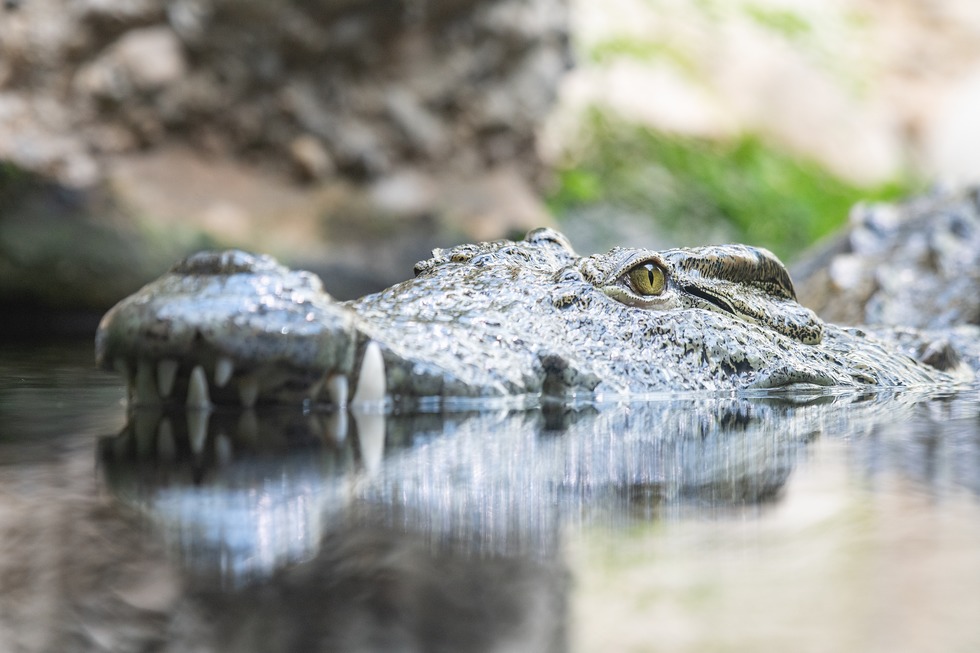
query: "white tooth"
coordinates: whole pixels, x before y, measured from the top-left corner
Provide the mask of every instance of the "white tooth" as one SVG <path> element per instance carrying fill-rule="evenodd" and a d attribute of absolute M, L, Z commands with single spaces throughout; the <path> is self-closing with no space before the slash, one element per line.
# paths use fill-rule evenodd
<path fill-rule="evenodd" d="M 158 362 L 157 369 L 157 385 L 160 396 L 164 398 L 169 397 L 172 391 L 178 368 L 178 362 L 172 359 L 163 359 Z"/>
<path fill-rule="evenodd" d="M 366 472 L 370 475 L 374 475 L 380 468 L 384 453 L 385 435 L 385 415 L 353 412 L 354 419 L 357 426 L 358 440 L 362 463 Z"/>
<path fill-rule="evenodd" d="M 258 377 L 254 374 L 250 374 L 241 378 L 238 385 L 239 398 L 242 406 L 248 408 L 254 407 L 259 393 L 259 384 Z"/>
<path fill-rule="evenodd" d="M 210 415 L 210 411 L 202 410 L 194 410 L 186 412 L 188 434 L 192 452 L 199 457 L 203 451 L 207 436 L 207 428 Z"/>
<path fill-rule="evenodd" d="M 159 459 L 166 462 L 172 462 L 176 460 L 176 443 L 174 438 L 172 425 L 169 418 L 164 418 L 160 423 L 157 434 L 157 449 Z"/>
<path fill-rule="evenodd" d="M 194 367 L 190 375 L 187 398 L 187 408 L 208 408 L 210 405 L 208 386 L 206 375 L 202 367 L 198 365 Z"/>
<path fill-rule="evenodd" d="M 352 403 L 378 402 L 384 399 L 386 390 L 385 367 L 380 348 L 376 342 L 371 341 L 367 344 L 362 360 L 360 372 L 355 392 L 353 396 Z"/>
<path fill-rule="evenodd" d="M 220 388 L 224 387 L 232 376 L 234 369 L 234 363 L 230 358 L 222 357 L 218 359 L 215 367 L 214 378 L 215 385 Z"/>
<path fill-rule="evenodd" d="M 327 418 L 326 431 L 326 435 L 336 443 L 341 443 L 347 438 L 347 411 L 344 409 L 339 409 L 330 414 Z"/>
<path fill-rule="evenodd" d="M 149 361 L 145 359 L 140 359 L 137 364 L 136 381 L 136 403 L 139 405 L 150 406 L 159 404 L 159 398 L 154 377 L 154 371 L 153 364 Z"/>
<path fill-rule="evenodd" d="M 333 405 L 337 408 L 339 413 L 346 408 L 348 397 L 348 382 L 345 376 L 338 374 L 331 377 L 327 380 L 327 390 Z"/>

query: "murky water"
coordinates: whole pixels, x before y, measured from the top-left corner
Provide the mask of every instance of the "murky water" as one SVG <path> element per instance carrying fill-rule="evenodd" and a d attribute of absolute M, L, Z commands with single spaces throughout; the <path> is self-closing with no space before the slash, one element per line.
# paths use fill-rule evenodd
<path fill-rule="evenodd" d="M 0 651 L 861 651 L 980 651 L 980 392 L 771 395 L 747 399 L 703 395 L 629 404 L 381 418 L 295 411 L 186 413 L 139 412 L 128 424 L 118 379 L 92 370 L 89 343 L 0 350 Z"/>

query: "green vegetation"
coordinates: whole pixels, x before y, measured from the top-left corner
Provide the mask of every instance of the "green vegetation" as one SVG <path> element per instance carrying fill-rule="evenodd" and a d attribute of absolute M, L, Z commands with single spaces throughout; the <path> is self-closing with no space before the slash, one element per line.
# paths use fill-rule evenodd
<path fill-rule="evenodd" d="M 797 41 L 812 34 L 812 27 L 809 21 L 803 16 L 790 10 L 778 9 L 750 3 L 742 7 L 745 15 L 758 25 L 782 36 L 791 41 Z"/>
<path fill-rule="evenodd" d="M 648 63 L 661 61 L 675 67 L 693 78 L 697 78 L 698 72 L 696 63 L 686 51 L 669 43 L 651 40 L 643 40 L 625 37 L 617 37 L 604 40 L 591 47 L 586 55 L 594 64 L 605 65 L 619 60 L 630 59 Z"/>
<path fill-rule="evenodd" d="M 704 233 L 718 223 L 726 224 L 734 237 L 750 244 L 766 246 L 785 259 L 840 226 L 846 219 L 851 206 L 861 200 L 892 200 L 914 192 L 912 179 L 903 179 L 875 187 L 860 187 L 837 177 L 817 163 L 776 148 L 757 136 L 747 134 L 730 141 L 717 141 L 674 135 L 616 122 L 595 111 L 586 123 L 587 136 L 578 161 L 558 171 L 560 183 L 548 202 L 557 216 L 586 207 L 605 206 L 611 214 L 645 214 L 660 227 L 683 236 Z"/>

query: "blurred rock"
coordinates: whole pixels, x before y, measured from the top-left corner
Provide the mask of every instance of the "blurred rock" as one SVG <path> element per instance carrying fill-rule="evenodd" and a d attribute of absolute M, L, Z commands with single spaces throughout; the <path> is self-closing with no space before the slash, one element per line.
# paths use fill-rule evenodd
<path fill-rule="evenodd" d="M 98 58 L 81 68 L 75 78 L 75 84 L 79 93 L 122 102 L 134 94 L 159 91 L 180 79 L 186 73 L 186 63 L 181 45 L 172 31 L 162 26 L 129 31 L 106 49 Z"/>
<path fill-rule="evenodd" d="M 68 6 L 58 0 L 32 0 L 15 9 L 0 7 L 0 236 L 0 304 L 101 310 L 164 270 L 177 257 L 205 244 L 267 250 L 296 265 L 315 263 L 339 297 L 359 294 L 401 280 L 432 247 L 507 235 L 549 220 L 534 190 L 543 171 L 535 147 L 535 132 L 555 99 L 557 84 L 570 62 L 566 0 L 452 0 L 441 3 L 394 2 L 381 5 L 366 0 L 260 3 L 231 0 L 85 0 Z"/>
<path fill-rule="evenodd" d="M 82 150 L 103 150 L 97 135 L 122 127 L 140 136 L 133 148 L 173 141 L 197 146 L 204 131 L 235 155 L 247 154 L 288 172 L 298 162 L 301 176 L 319 178 L 322 161 L 333 161 L 341 175 L 375 179 L 405 166 L 473 173 L 510 157 L 533 177 L 541 169 L 534 148 L 534 133 L 552 105 L 559 80 L 570 62 L 565 0 L 456 0 L 436 5 L 396 2 L 382 8 L 366 0 L 269 3 L 245 3 L 234 0 L 86 0 L 67 12 L 58 0 L 33 0 L 15 14 L 5 10 L 5 38 L 0 44 L 3 90 L 31 102 L 37 97 L 51 97 L 67 110 L 59 120 L 38 125 L 40 130 L 71 136 Z M 3 158 L 27 170 L 38 171 L 14 152 L 3 152 Z M 313 153 L 310 136 L 316 139 L 323 153 Z"/>
<path fill-rule="evenodd" d="M 86 22 L 103 24 L 107 27 L 112 24 L 117 27 L 130 26 L 144 24 L 158 18 L 161 13 L 160 5 L 152 0 L 81 0 L 77 3 L 77 10 Z"/>
<path fill-rule="evenodd" d="M 314 137 L 307 134 L 296 138 L 290 146 L 290 152 L 303 177 L 314 180 L 323 178 L 334 171 L 334 163 L 320 141 Z"/>

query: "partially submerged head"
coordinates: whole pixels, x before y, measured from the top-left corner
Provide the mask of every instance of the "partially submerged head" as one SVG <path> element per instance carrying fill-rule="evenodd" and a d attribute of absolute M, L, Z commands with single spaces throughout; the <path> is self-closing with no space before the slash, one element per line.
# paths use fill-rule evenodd
<path fill-rule="evenodd" d="M 800 384 L 831 385 L 902 385 L 931 381 L 935 372 L 861 334 L 825 325 L 797 302 L 788 273 L 775 256 L 765 250 L 736 245 L 658 251 L 616 248 L 603 255 L 579 257 L 560 233 L 541 228 L 523 240 L 473 244 L 438 251 L 415 267 L 416 277 L 377 293 L 346 303 L 333 301 L 311 274 L 287 270 L 270 259 L 237 252 L 199 253 L 109 311 L 100 328 L 96 345 L 102 365 L 119 369 L 129 380 L 136 400 L 232 403 L 355 402 L 427 397 L 615 395 L 696 390 L 735 390 Z"/>

